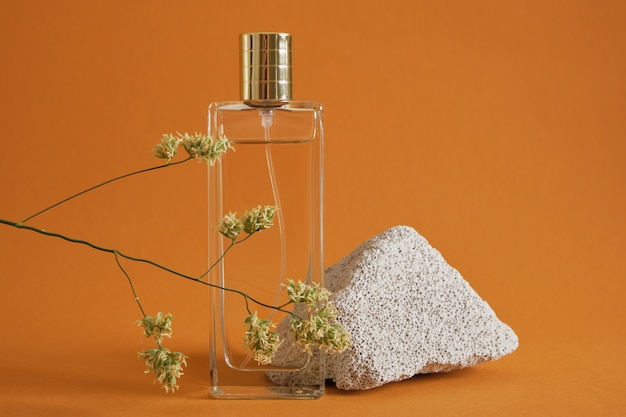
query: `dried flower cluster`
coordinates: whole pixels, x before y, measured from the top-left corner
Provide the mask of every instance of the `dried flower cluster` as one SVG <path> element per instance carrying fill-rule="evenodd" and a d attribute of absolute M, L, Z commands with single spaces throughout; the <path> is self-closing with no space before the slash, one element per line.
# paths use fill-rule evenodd
<path fill-rule="evenodd" d="M 171 324 L 173 317 L 170 313 L 164 315 L 159 311 L 155 317 L 147 316 L 137 322 L 144 330 L 144 335 L 146 338 L 153 337 L 157 344 L 156 348 L 144 350 L 138 354 L 144 360 L 147 367 L 146 373 L 153 372 L 156 376 L 155 381 L 160 383 L 166 392 L 170 392 L 174 393 L 179 387 L 176 382 L 183 374 L 183 366 L 187 366 L 187 356 L 179 352 L 173 352 L 162 346 L 161 342 L 163 337 L 171 337 L 172 333 Z"/>
<path fill-rule="evenodd" d="M 184 148 L 191 157 L 202 160 L 212 166 L 227 150 L 232 149 L 231 143 L 225 138 L 214 140 L 209 136 L 196 133 L 193 135 L 189 135 L 186 133 L 182 135 L 182 141 Z"/>
<path fill-rule="evenodd" d="M 305 319 L 294 315 L 290 321 L 290 329 L 296 344 L 302 346 L 304 352 L 311 354 L 312 346 L 318 346 L 331 353 L 340 353 L 351 347 L 350 336 L 342 325 L 337 322 L 337 309 L 329 298 L 332 294 L 327 289 L 322 287 L 317 283 L 310 285 L 305 284 L 300 281 L 296 283 L 291 279 L 284 286 L 287 290 L 290 301 L 304 304 L 309 317 Z"/>
<path fill-rule="evenodd" d="M 265 365 L 270 364 L 273 356 L 282 342 L 277 333 L 269 330 L 275 326 L 268 320 L 259 319 L 256 312 L 245 319 L 245 323 L 249 326 L 245 335 L 243 344 L 244 348 L 251 350 L 254 356 L 254 360 L 261 365 Z"/>
<path fill-rule="evenodd" d="M 171 337 L 172 333 L 171 323 L 173 318 L 171 313 L 166 314 L 165 316 L 159 311 L 154 318 L 151 316 L 147 316 L 136 322 L 139 326 L 144 328 L 144 336 L 147 338 L 151 336 L 160 344 L 162 337 Z"/>
<path fill-rule="evenodd" d="M 288 280 L 286 285 L 282 285 L 286 288 L 288 297 L 293 303 L 304 303 L 309 308 L 316 308 L 320 302 L 327 301 L 331 294 L 327 289 L 320 286 L 318 282 L 311 285 L 308 285 L 300 281 L 297 283 L 292 280 Z"/>
<path fill-rule="evenodd" d="M 156 376 L 155 382 L 159 382 L 166 391 L 174 393 L 179 387 L 177 381 L 183 374 L 183 366 L 187 366 L 186 356 L 179 352 L 171 352 L 170 350 L 159 345 L 157 348 L 145 350 L 139 354 L 141 358 L 145 360 L 147 368 L 145 372 L 148 373 L 153 372 Z"/>
<path fill-rule="evenodd" d="M 161 142 L 154 146 L 153 151 L 154 155 L 158 158 L 163 159 L 167 159 L 168 163 L 172 160 L 177 153 L 178 149 L 181 144 L 183 139 L 180 135 L 175 135 L 171 134 L 162 134 Z"/>
<path fill-rule="evenodd" d="M 263 207 L 259 206 L 245 212 L 242 217 L 237 217 L 237 213 L 230 212 L 229 214 L 225 215 L 216 227 L 217 231 L 226 237 L 234 241 L 242 231 L 250 235 L 269 228 L 273 225 L 273 219 L 276 213 L 277 207 L 272 205 L 268 205 Z"/>
<path fill-rule="evenodd" d="M 333 303 L 329 299 L 331 293 L 317 283 L 311 284 L 306 284 L 300 281 L 287 280 L 287 284 L 282 285 L 287 289 L 288 297 L 291 303 L 303 305 L 308 318 L 303 318 L 291 312 L 290 328 L 295 344 L 301 345 L 303 351 L 310 355 L 314 346 L 319 347 L 330 353 L 340 353 L 351 347 L 350 337 L 343 326 L 336 321 L 337 311 Z M 269 364 L 282 342 L 278 334 L 270 329 L 276 327 L 268 320 L 260 320 L 255 312 L 244 321 L 250 326 L 244 338 L 244 347 L 251 350 L 256 361 L 262 365 Z"/>
<path fill-rule="evenodd" d="M 216 140 L 210 136 L 198 133 L 190 134 L 186 133 L 182 134 L 179 133 L 175 134 L 170 133 L 162 135 L 161 141 L 153 147 L 153 152 L 156 157 L 162 159 L 167 159 L 168 164 L 172 160 L 177 153 L 180 146 L 183 145 L 183 147 L 188 154 L 190 158 L 195 158 L 203 161 L 212 166 L 225 152 L 232 148 L 230 141 L 223 137 Z"/>

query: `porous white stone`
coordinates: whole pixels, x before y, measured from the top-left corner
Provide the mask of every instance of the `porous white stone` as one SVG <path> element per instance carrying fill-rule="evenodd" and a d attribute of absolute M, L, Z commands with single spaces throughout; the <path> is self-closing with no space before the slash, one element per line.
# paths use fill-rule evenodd
<path fill-rule="evenodd" d="M 349 255 L 326 271 L 325 279 L 327 288 L 334 293 L 334 301 L 339 312 L 338 319 L 352 336 L 353 349 L 337 355 L 326 355 L 326 378 L 334 380 L 338 388 L 348 390 L 362 390 L 409 378 L 416 374 L 446 372 L 497 359 L 514 351 L 518 345 L 518 338 L 511 328 L 499 320 L 493 310 L 470 286 L 457 271 L 446 262 L 440 253 L 412 228 L 398 225 L 363 243 Z M 273 362 L 281 366 L 292 366 L 302 362 L 302 353 L 290 343 L 283 343 Z M 287 385 L 305 381 L 309 376 L 305 370 L 297 372 L 269 372 L 268 376 L 275 384 Z M 288 322 L 284 321 L 277 326 L 282 338 L 289 341 Z M 314 355 L 312 367 L 318 366 L 319 358 Z"/>

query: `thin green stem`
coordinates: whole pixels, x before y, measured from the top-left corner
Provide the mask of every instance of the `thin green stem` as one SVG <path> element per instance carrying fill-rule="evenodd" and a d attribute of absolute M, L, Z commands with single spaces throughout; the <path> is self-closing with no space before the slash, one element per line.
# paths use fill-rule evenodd
<path fill-rule="evenodd" d="M 224 251 L 218 259 L 211 265 L 209 267 L 206 271 L 197 278 L 198 280 L 202 280 L 204 277 L 208 275 L 211 270 L 224 258 L 230 249 L 236 245 L 244 242 L 252 236 L 252 234 L 248 234 L 247 236 L 243 238 L 238 241 L 234 239 L 233 238 L 230 244 Z"/>
<path fill-rule="evenodd" d="M 181 164 L 188 161 L 193 158 L 190 156 L 180 161 L 169 163 L 162 165 L 148 168 L 140 170 L 130 173 L 119 176 L 98 184 L 79 192 L 56 203 L 41 210 L 21 221 L 22 224 L 27 222 L 32 219 L 62 204 L 93 190 L 116 181 L 136 175 L 156 170 Z"/>
<path fill-rule="evenodd" d="M 7 220 L 0 218 L 0 223 L 20 229 L 32 231 L 46 236 L 58 238 L 69 242 L 84 245 L 99 251 L 113 254 L 120 257 L 133 261 L 141 263 L 145 263 L 165 271 L 182 278 L 189 280 L 214 288 L 238 294 L 242 296 L 247 302 L 249 301 L 261 306 L 292 315 L 293 313 L 284 309 L 284 306 L 278 307 L 267 304 L 260 301 L 239 290 L 218 285 L 203 281 L 200 279 L 174 270 L 147 259 L 131 256 L 114 249 L 103 247 L 84 240 L 69 237 L 55 232 L 51 232 L 28 225 Z M 241 243 L 243 239 L 242 240 L 236 243 Z"/>
<path fill-rule="evenodd" d="M 147 316 L 141 304 L 140 300 L 136 291 L 133 284 L 132 280 L 126 271 L 121 264 L 119 258 L 118 253 L 119 252 L 115 251 L 113 253 L 117 264 L 119 268 L 125 276 L 126 277 L 138 306 L 142 314 L 143 318 L 146 318 Z"/>

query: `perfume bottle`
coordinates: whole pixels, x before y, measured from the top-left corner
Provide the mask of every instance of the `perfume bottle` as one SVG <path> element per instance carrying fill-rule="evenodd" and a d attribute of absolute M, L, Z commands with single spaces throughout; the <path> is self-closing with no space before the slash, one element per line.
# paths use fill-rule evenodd
<path fill-rule="evenodd" d="M 209 168 L 209 226 L 215 225 L 230 212 L 239 215 L 255 207 L 276 206 L 273 225 L 232 246 L 232 240 L 210 229 L 209 261 L 216 264 L 209 277 L 211 283 L 228 289 L 210 289 L 212 311 L 210 386 L 212 396 L 219 398 L 318 398 L 324 394 L 324 361 L 322 352 L 314 351 L 312 356 L 303 352 L 286 360 L 260 365 L 242 344 L 247 328 L 244 322 L 249 315 L 256 312 L 259 318 L 285 324 L 290 306 L 276 310 L 262 305 L 281 307 L 288 302 L 284 286 L 288 279 L 323 285 L 322 220 L 323 190 L 323 139 L 322 106 L 318 103 L 292 100 L 291 35 L 283 33 L 251 33 L 241 35 L 241 100 L 212 103 L 209 107 L 209 134 L 215 137 L 224 136 L 230 140 L 234 149 L 226 153 L 215 166 Z M 293 342 L 287 338 L 283 340 L 276 357 L 281 356 L 281 348 Z M 240 293 L 229 289 L 241 290 L 254 299 L 245 299 Z"/>

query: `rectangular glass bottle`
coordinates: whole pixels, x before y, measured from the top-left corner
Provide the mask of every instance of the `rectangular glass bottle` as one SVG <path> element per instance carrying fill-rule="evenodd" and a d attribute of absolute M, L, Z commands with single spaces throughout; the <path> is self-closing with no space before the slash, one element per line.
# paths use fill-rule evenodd
<path fill-rule="evenodd" d="M 288 301 L 283 286 L 287 279 L 323 285 L 322 216 L 323 192 L 322 186 L 323 140 L 322 108 L 318 103 L 287 101 L 280 104 L 262 106 L 252 102 L 220 102 L 211 104 L 209 111 L 209 133 L 215 137 L 224 136 L 230 140 L 234 149 L 226 153 L 217 164 L 209 169 L 210 207 L 210 225 L 215 225 L 227 214 L 234 212 L 240 215 L 254 207 L 271 205 L 278 207 L 271 228 L 252 234 L 250 238 L 229 248 L 232 240 L 210 229 L 210 261 L 219 263 L 209 276 L 212 284 L 244 292 L 254 299 L 270 306 L 280 307 Z M 211 394 L 219 398 L 317 398 L 324 394 L 324 377 L 323 356 L 319 351 L 312 357 L 304 353 L 282 365 L 278 364 L 259 365 L 241 345 L 246 331 L 245 318 L 256 311 L 260 319 L 268 319 L 284 328 L 289 318 L 287 313 L 262 306 L 236 292 L 212 288 L 211 369 Z M 266 376 L 273 374 L 273 381 L 283 381 L 277 385 Z M 280 345 L 290 344 L 292 340 L 286 339 Z"/>

